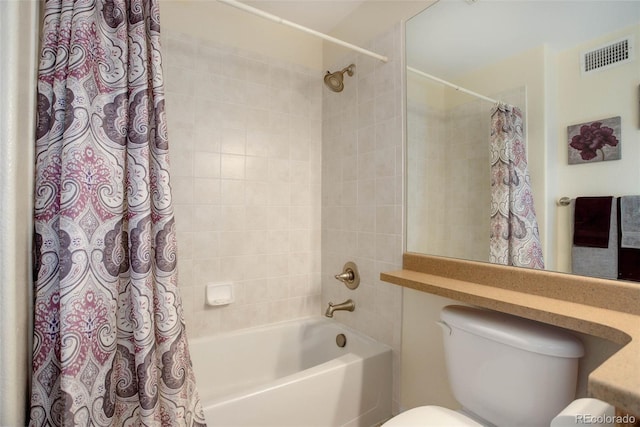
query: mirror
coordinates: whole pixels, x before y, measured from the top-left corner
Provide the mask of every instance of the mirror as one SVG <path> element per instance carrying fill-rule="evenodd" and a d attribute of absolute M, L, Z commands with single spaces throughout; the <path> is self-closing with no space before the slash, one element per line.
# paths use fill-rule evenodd
<path fill-rule="evenodd" d="M 640 58 L 636 51 L 640 45 L 640 1 L 544 1 L 440 0 L 406 22 L 407 165 L 406 232 L 407 251 L 480 261 L 489 261 L 490 174 L 489 143 L 491 102 L 466 93 L 424 76 L 428 74 L 475 93 L 519 107 L 524 117 L 529 173 L 546 269 L 572 273 L 573 207 L 560 205 L 559 200 L 564 197 L 640 195 Z M 602 121 L 613 117 L 621 119 L 614 132 L 619 136 L 621 159 L 569 165 L 570 139 L 571 126 Z M 582 70 L 581 56 L 587 52 L 595 52 L 604 47 L 608 52 L 621 41 L 629 47 L 627 59 L 610 58 L 610 64 L 588 71 Z"/>

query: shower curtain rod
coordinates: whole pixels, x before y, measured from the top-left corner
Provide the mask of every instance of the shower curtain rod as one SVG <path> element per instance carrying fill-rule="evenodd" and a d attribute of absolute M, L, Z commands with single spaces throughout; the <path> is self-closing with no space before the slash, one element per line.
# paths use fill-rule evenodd
<path fill-rule="evenodd" d="M 272 21 L 281 24 L 294 28 L 333 43 L 350 49 L 377 59 L 385 63 L 388 62 L 388 58 L 384 56 L 360 47 L 336 38 L 309 28 L 303 26 L 245 4 L 235 0 L 217 0 L 217 1 Z"/>
<path fill-rule="evenodd" d="M 424 77 L 443 84 L 452 88 L 456 90 L 476 97 L 493 103 L 499 103 L 499 101 L 477 93 L 456 85 L 440 78 L 434 76 L 426 73 L 415 68 L 407 66 L 407 70 L 408 70 L 417 74 Z"/>

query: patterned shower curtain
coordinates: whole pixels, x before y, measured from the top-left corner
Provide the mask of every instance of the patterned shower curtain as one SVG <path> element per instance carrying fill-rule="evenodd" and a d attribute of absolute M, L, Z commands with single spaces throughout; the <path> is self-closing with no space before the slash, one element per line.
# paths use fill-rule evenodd
<path fill-rule="evenodd" d="M 527 163 L 525 136 L 524 138 L 522 113 L 518 108 L 507 104 L 500 103 L 493 108 L 491 115 L 490 157 L 491 161 L 491 219 L 490 242 L 490 262 L 506 265 L 544 269 L 544 264 Z"/>
<path fill-rule="evenodd" d="M 42 46 L 38 79 L 34 254 L 35 280 L 33 368 L 30 425 L 137 426 L 204 425 L 204 420 L 191 365 L 177 285 L 175 227 L 169 182 L 168 147 L 161 63 L 158 0 L 47 0 L 45 5 Z"/>

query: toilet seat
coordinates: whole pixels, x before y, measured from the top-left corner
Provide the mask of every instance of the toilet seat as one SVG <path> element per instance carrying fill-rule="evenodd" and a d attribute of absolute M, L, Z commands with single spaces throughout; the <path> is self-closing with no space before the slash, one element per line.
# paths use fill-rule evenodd
<path fill-rule="evenodd" d="M 451 426 L 482 427 L 482 425 L 460 413 L 443 407 L 435 406 L 421 406 L 405 411 L 395 417 L 384 423 L 382 427 L 405 427 L 438 426 Z"/>

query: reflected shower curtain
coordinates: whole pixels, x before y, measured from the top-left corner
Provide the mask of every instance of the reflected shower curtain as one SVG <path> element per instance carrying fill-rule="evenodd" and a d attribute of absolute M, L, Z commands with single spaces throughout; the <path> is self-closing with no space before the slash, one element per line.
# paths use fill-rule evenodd
<path fill-rule="evenodd" d="M 177 290 L 175 229 L 169 182 L 168 148 L 159 39 L 159 12 L 156 0 L 47 0 L 45 4 L 42 48 L 38 78 L 34 254 L 35 280 L 33 368 L 30 425 L 154 426 L 199 425 L 205 424 L 189 356 L 180 300 Z"/>
<path fill-rule="evenodd" d="M 543 269 L 544 264 L 527 163 L 525 136 L 524 138 L 522 113 L 518 108 L 507 104 L 500 103 L 492 109 L 491 120 L 490 152 L 491 166 L 491 221 L 490 244 L 490 262 L 507 265 Z"/>

